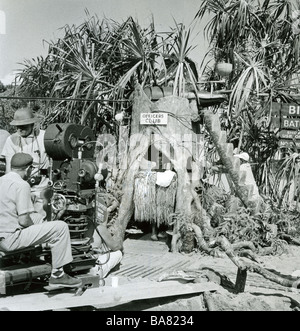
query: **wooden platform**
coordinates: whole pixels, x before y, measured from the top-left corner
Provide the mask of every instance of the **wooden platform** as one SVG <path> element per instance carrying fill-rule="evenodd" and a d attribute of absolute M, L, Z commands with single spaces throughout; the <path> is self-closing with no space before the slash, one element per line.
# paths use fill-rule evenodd
<path fill-rule="evenodd" d="M 169 252 L 169 247 L 163 240 L 156 242 L 151 241 L 150 236 L 147 235 L 137 239 L 127 238 L 124 243 L 124 256 L 119 267 L 111 272 L 105 280 L 106 285 L 103 287 L 91 288 L 85 291 L 82 296 L 75 296 L 73 291 L 58 294 L 50 293 L 38 293 L 5 297 L 0 297 L 0 309 L 15 310 L 56 310 L 87 306 L 103 309 L 116 307 L 138 300 L 144 300 L 145 304 L 149 300 L 169 297 L 170 299 L 186 295 L 197 296 L 201 293 L 209 291 L 217 291 L 223 287 L 214 282 L 194 283 L 190 282 L 185 284 L 174 280 L 159 282 L 162 277 L 176 271 L 208 269 L 228 277 L 233 284 L 236 280 L 237 268 L 228 258 L 215 258 L 197 253 L 187 255 Z M 293 295 L 294 300 L 300 301 L 300 291 L 293 289 L 293 292 L 286 288 L 270 281 L 255 273 L 248 273 L 246 285 L 246 292 L 264 293 L 266 289 L 279 295 Z M 114 289 L 111 285 L 111 276 L 119 277 L 119 287 Z"/>
<path fill-rule="evenodd" d="M 146 281 L 144 282 L 133 282 L 121 285 L 115 288 L 110 286 L 88 289 L 80 296 L 75 296 L 73 289 L 65 293 L 54 294 L 46 292 L 21 295 L 0 298 L 0 310 L 19 311 L 40 311 L 55 310 L 78 307 L 91 306 L 97 306 L 97 309 L 114 306 L 130 302 L 135 300 L 139 300 L 186 295 L 191 294 L 196 295 L 202 292 L 215 291 L 220 287 L 217 284 L 208 282 L 195 284 L 182 284 L 176 281 L 157 282 L 153 281 Z"/>
<path fill-rule="evenodd" d="M 109 308 L 132 302 L 136 300 L 149 300 L 158 298 L 177 297 L 188 295 L 196 296 L 203 292 L 219 290 L 219 285 L 211 282 L 197 283 L 198 284 L 189 283 L 185 284 L 178 281 L 167 281 L 159 282 L 158 278 L 166 272 L 180 270 L 191 265 L 194 260 L 181 254 L 174 254 L 169 252 L 169 248 L 164 241 L 155 242 L 151 241 L 149 236 L 145 236 L 139 240 L 126 239 L 124 243 L 124 249 L 125 253 L 119 268 L 110 273 L 106 279 L 104 287 L 89 288 L 80 296 L 75 296 L 75 290 L 68 290 L 56 293 L 50 292 L 34 293 L 3 297 L 0 297 L 0 310 L 25 311 L 32 311 L 55 310 L 89 306 L 95 307 L 99 309 Z M 117 276 L 119 280 L 119 285 L 116 289 L 111 286 L 111 276 Z"/>

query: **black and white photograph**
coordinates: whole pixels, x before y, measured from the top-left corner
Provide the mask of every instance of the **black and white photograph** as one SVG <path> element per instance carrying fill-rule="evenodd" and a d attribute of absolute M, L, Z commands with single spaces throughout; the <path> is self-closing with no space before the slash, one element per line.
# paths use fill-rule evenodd
<path fill-rule="evenodd" d="M 0 311 L 87 311 L 102 312 L 99 327 L 128 327 L 134 329 L 152 327 L 201 327 L 202 316 L 198 312 L 221 311 L 300 311 L 300 0 L 0 0 Z"/>

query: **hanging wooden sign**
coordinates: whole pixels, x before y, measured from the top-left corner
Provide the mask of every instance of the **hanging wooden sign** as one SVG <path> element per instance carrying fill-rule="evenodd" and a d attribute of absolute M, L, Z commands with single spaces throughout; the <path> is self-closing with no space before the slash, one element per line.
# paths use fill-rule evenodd
<path fill-rule="evenodd" d="M 293 141 L 293 140 L 284 139 L 280 139 L 278 143 L 279 145 L 279 147 L 292 148 L 294 146 L 298 147 L 296 148 L 299 149 L 300 149 L 300 140 Z"/>
<path fill-rule="evenodd" d="M 279 133 L 279 137 L 283 139 L 300 139 L 300 132 L 295 130 L 281 130 Z"/>
<path fill-rule="evenodd" d="M 296 104 L 284 103 L 272 103 L 272 113 L 271 111 L 272 116 L 271 121 L 273 128 L 279 129 L 279 146 L 288 148 L 296 145 L 297 148 L 300 149 L 300 105 Z"/>
<path fill-rule="evenodd" d="M 271 120 L 273 127 L 278 128 L 282 130 L 296 130 L 300 129 L 300 105 L 296 104 L 280 103 L 272 103 L 272 113 L 271 111 L 272 116 Z"/>
<path fill-rule="evenodd" d="M 281 107 L 281 116 L 287 116 L 300 117 L 300 105 L 294 104 L 287 104 L 283 103 Z"/>
<path fill-rule="evenodd" d="M 168 123 L 168 114 L 166 113 L 141 113 L 140 116 L 140 124 L 143 125 L 167 125 Z"/>
<path fill-rule="evenodd" d="M 281 121 L 281 129 L 292 129 L 296 130 L 300 129 L 300 117 L 298 118 L 282 118 Z"/>

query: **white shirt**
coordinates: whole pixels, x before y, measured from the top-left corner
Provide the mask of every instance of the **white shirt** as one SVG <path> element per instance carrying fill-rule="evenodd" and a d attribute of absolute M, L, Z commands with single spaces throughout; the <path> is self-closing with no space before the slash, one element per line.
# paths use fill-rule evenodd
<path fill-rule="evenodd" d="M 245 180 L 244 184 L 247 185 L 252 185 L 253 187 L 253 191 L 252 196 L 253 198 L 257 198 L 261 195 L 259 195 L 259 191 L 257 185 L 252 171 L 251 166 L 249 163 L 244 163 L 240 165 L 240 171 L 242 171 L 246 172 Z"/>
<path fill-rule="evenodd" d="M 27 213 L 34 213 L 34 208 L 31 199 L 31 192 L 30 185 L 26 181 L 21 178 L 19 174 L 13 172 L 9 172 L 9 173 L 1 177 L 0 178 L 0 239 L 1 237 L 5 238 L 12 233 L 21 228 L 18 221 L 19 215 Z"/>
<path fill-rule="evenodd" d="M 2 155 L 6 157 L 6 171 L 7 173 L 11 170 L 10 165 L 12 156 L 16 153 L 22 152 L 30 154 L 33 158 L 33 164 L 34 168 L 32 171 L 32 176 L 37 176 L 40 169 L 48 169 L 50 164 L 49 159 L 46 153 L 44 143 L 44 139 L 45 131 L 40 129 L 38 135 L 34 135 L 32 134 L 25 138 L 21 137 L 17 132 L 8 137 L 6 141 L 2 151 Z M 43 187 L 47 186 L 48 180 L 45 176 L 37 187 Z"/>

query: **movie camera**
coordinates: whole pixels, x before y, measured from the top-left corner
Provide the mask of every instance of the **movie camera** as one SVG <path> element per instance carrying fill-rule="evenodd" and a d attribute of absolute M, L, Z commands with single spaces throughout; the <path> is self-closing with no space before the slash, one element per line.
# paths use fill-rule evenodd
<path fill-rule="evenodd" d="M 59 213 L 63 215 L 58 218 L 68 223 L 71 239 L 73 258 L 73 262 L 70 267 L 75 271 L 92 267 L 95 263 L 94 259 L 89 257 L 91 232 L 95 223 L 95 200 L 98 169 L 95 158 L 95 136 L 92 130 L 88 127 L 75 124 L 56 123 L 48 126 L 45 133 L 44 142 L 46 152 L 50 158 L 49 181 L 49 185 L 52 189 L 53 194 L 50 202 L 52 213 Z"/>

